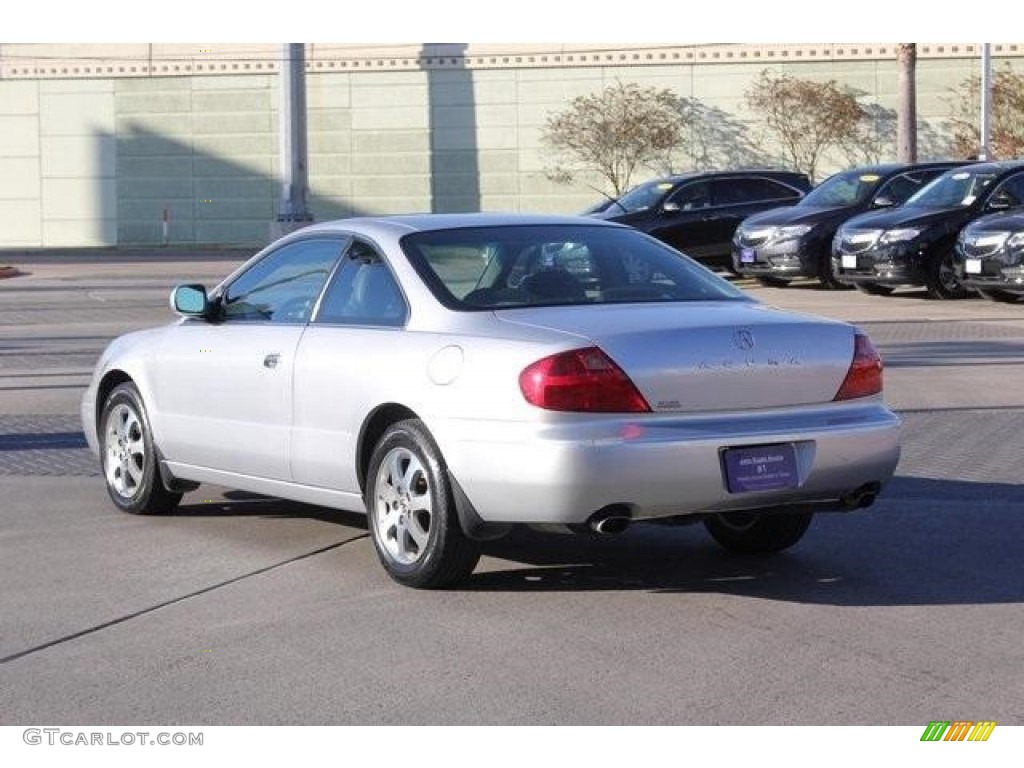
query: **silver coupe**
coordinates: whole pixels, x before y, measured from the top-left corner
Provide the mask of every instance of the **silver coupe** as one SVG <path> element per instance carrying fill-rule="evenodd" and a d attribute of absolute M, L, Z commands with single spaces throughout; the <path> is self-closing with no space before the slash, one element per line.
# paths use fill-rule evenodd
<path fill-rule="evenodd" d="M 617 533 L 636 521 L 703 522 L 715 540 L 734 553 L 771 553 L 800 540 L 815 512 L 868 507 L 895 470 L 899 454 L 899 421 L 882 401 L 882 361 L 865 334 L 851 325 L 767 307 L 659 241 L 625 226 L 575 217 L 468 214 L 357 218 L 310 226 L 269 245 L 210 292 L 199 285 L 179 285 L 170 297 L 178 322 L 119 337 L 103 352 L 81 406 L 84 428 L 115 506 L 129 513 L 166 513 L 201 482 L 367 514 L 373 544 L 386 571 L 400 583 L 417 587 L 446 587 L 468 576 L 478 562 L 481 542 L 503 536 L 516 523 L 595 535 Z"/>

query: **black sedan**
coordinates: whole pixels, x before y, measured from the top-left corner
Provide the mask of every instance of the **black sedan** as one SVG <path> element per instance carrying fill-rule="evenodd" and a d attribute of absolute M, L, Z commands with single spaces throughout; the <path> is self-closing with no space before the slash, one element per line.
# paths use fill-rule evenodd
<path fill-rule="evenodd" d="M 834 274 L 841 282 L 849 283 L 868 293 L 887 294 L 897 285 L 923 285 L 932 299 L 965 298 L 969 293 L 955 267 L 954 248 L 958 235 L 967 224 L 983 215 L 1017 206 L 1024 202 L 1024 160 L 975 164 L 948 171 L 912 197 L 899 209 L 862 214 L 851 219 L 841 227 L 834 240 L 832 262 Z"/>
<path fill-rule="evenodd" d="M 732 238 L 739 223 L 752 214 L 769 209 L 796 204 L 811 187 L 807 175 L 785 171 L 757 170 L 753 171 L 706 172 L 672 176 L 643 183 L 631 189 L 620 198 L 600 205 L 600 210 L 589 210 L 589 215 L 626 224 L 645 232 L 698 260 L 710 265 L 732 267 Z"/>
<path fill-rule="evenodd" d="M 965 286 L 975 290 L 985 298 L 996 301 L 1015 302 L 1024 296 L 1024 207 L 981 217 L 965 228 L 958 239 L 955 253 L 957 274 Z"/>
<path fill-rule="evenodd" d="M 757 278 L 766 284 L 783 285 L 798 276 L 816 277 L 826 289 L 846 287 L 834 278 L 831 262 L 831 245 L 839 226 L 852 216 L 876 209 L 889 208 L 900 205 L 938 175 L 965 163 L 952 161 L 914 164 L 887 164 L 859 167 L 831 175 L 794 206 L 775 209 L 751 216 L 738 227 L 734 238 L 733 261 L 734 271 Z"/>

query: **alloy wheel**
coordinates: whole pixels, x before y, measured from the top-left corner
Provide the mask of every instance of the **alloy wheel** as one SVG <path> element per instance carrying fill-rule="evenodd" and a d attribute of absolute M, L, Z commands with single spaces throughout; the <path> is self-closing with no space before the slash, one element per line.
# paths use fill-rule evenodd
<path fill-rule="evenodd" d="M 109 486 L 122 498 L 130 499 L 137 495 L 143 483 L 146 467 L 147 455 L 142 423 L 137 412 L 126 403 L 119 403 L 110 410 L 105 423 L 105 450 L 104 471 Z"/>
<path fill-rule="evenodd" d="M 433 507 L 432 492 L 427 472 L 419 458 L 406 447 L 395 447 L 385 457 L 379 467 L 375 486 L 374 511 L 374 521 L 379 539 L 388 554 L 395 562 L 405 565 L 417 562 L 427 549 L 433 521 Z"/>

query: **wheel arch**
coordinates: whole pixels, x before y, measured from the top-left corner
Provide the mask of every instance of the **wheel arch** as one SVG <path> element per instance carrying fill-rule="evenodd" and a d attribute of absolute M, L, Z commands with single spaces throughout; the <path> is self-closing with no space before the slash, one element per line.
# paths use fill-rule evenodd
<path fill-rule="evenodd" d="M 384 432 L 393 424 L 408 419 L 419 419 L 418 415 L 410 408 L 399 403 L 389 402 L 378 406 L 367 416 L 362 425 L 358 436 L 355 455 L 356 463 L 356 472 L 360 493 L 365 493 L 368 468 L 373 451 Z"/>
<path fill-rule="evenodd" d="M 102 413 L 103 406 L 111 392 L 119 385 L 127 382 L 136 383 L 131 375 L 119 368 L 115 368 L 108 371 L 104 374 L 97 386 L 96 395 L 96 399 L 93 410 L 95 424 L 98 430 L 100 417 Z"/>
<path fill-rule="evenodd" d="M 365 496 L 370 459 L 378 442 L 387 429 L 395 423 L 408 419 L 417 419 L 422 423 L 428 437 L 436 444 L 436 440 L 418 414 L 407 406 L 393 402 L 379 405 L 365 419 L 359 433 L 356 450 L 356 471 L 360 493 Z M 485 522 L 480 516 L 457 479 L 446 466 L 447 474 L 460 527 L 468 538 L 478 541 L 494 540 L 503 536 L 510 530 L 511 525 Z"/>
<path fill-rule="evenodd" d="M 104 374 L 97 386 L 94 408 L 94 421 L 97 434 L 100 430 L 100 421 L 104 404 L 111 393 L 118 386 L 125 383 L 132 383 L 140 392 L 140 396 L 145 400 L 139 383 L 136 378 L 121 368 L 113 368 Z M 191 481 L 180 480 L 172 476 L 166 466 L 154 433 L 152 437 L 157 460 L 157 473 L 165 489 L 170 492 L 182 492 L 197 489 L 199 484 Z M 153 431 L 152 414 L 147 413 L 150 429 Z"/>

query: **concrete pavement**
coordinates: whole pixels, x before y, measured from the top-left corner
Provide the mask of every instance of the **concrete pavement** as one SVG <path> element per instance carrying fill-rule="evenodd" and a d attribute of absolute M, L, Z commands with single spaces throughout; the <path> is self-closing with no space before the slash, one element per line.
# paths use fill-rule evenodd
<path fill-rule="evenodd" d="M 69 724 L 477 723 L 868 724 L 924 725 L 932 719 L 991 718 L 1002 724 L 1024 724 L 1024 672 L 1019 663 L 1019 639 L 1024 633 L 1024 492 L 1019 469 L 1024 450 L 1024 308 L 976 301 L 936 304 L 909 293 L 890 299 L 801 288 L 750 290 L 769 303 L 860 321 L 873 336 L 887 361 L 888 397 L 904 417 L 904 453 L 896 479 L 874 508 L 845 515 L 820 515 L 801 544 L 781 556 L 765 559 L 730 558 L 697 526 L 674 529 L 638 525 L 621 537 L 597 540 L 521 532 L 488 546 L 480 567 L 464 589 L 428 594 L 395 586 L 378 565 L 361 517 L 203 486 L 170 516 L 134 517 L 113 510 L 77 428 L 75 409 L 93 362 L 109 338 L 123 331 L 171 320 L 166 295 L 173 282 L 215 282 L 236 263 L 231 259 L 148 263 L 137 260 L 66 264 L 0 284 L 0 724 L 58 722 Z"/>

